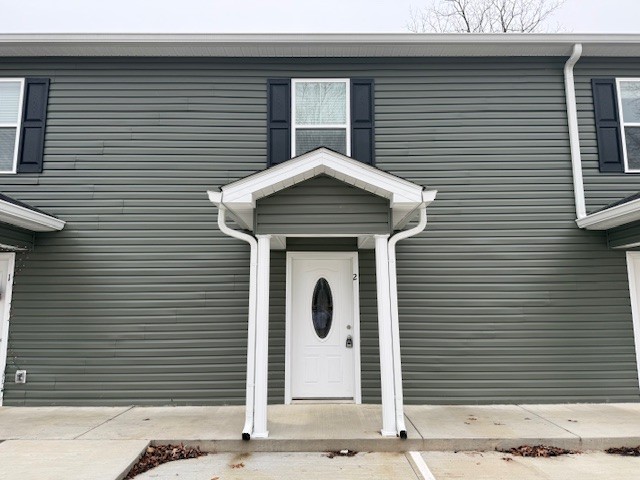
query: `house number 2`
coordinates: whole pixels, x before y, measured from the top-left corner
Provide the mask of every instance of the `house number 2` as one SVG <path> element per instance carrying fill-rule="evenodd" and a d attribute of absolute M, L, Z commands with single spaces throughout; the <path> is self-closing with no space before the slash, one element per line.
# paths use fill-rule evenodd
<path fill-rule="evenodd" d="M 353 279 L 355 282 L 358 278 L 357 274 L 353 274 Z"/>

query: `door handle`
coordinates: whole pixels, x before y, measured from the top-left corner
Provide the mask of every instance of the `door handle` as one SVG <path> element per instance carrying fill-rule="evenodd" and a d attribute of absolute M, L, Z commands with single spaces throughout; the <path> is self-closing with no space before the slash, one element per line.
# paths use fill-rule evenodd
<path fill-rule="evenodd" d="M 346 348 L 353 348 L 353 340 L 351 335 L 348 335 L 346 341 Z"/>

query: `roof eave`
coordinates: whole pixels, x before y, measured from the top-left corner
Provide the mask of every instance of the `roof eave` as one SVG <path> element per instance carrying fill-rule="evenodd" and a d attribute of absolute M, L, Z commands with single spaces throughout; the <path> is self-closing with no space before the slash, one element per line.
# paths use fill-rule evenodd
<path fill-rule="evenodd" d="M 0 200 L 0 221 L 33 232 L 44 232 L 59 231 L 63 229 L 65 225 L 64 221 L 52 216 L 36 211 L 2 200 Z"/>
<path fill-rule="evenodd" d="M 422 57 L 457 56 L 569 56 L 573 45 L 580 42 L 583 46 L 583 56 L 637 56 L 640 43 L 640 35 L 636 34 L 414 34 L 410 33 L 344 34 L 0 34 L 0 57 L 27 56 L 169 56 L 244 57 Z"/>
<path fill-rule="evenodd" d="M 576 220 L 577 225 L 582 229 L 591 230 L 606 230 L 640 220 L 640 198 L 632 201 L 591 214 L 581 219 Z"/>

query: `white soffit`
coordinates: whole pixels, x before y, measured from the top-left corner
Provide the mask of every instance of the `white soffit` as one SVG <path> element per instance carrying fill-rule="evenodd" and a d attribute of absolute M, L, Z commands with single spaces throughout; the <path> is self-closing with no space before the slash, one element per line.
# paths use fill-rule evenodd
<path fill-rule="evenodd" d="M 606 230 L 636 221 L 640 220 L 640 199 L 638 199 L 591 214 L 581 219 L 576 220 L 577 225 L 581 228 L 589 230 Z"/>
<path fill-rule="evenodd" d="M 327 175 L 373 194 L 389 199 L 394 227 L 398 227 L 422 204 L 431 202 L 435 197 L 435 191 L 423 196 L 424 187 L 413 183 L 325 148 L 320 148 L 222 187 L 222 202 L 246 228 L 253 229 L 253 214 L 257 200 L 321 174 Z"/>
<path fill-rule="evenodd" d="M 43 213 L 0 199 L 0 221 L 8 224 L 34 232 L 60 231 L 64 228 L 65 222 L 59 219 Z"/>
<path fill-rule="evenodd" d="M 640 34 L 419 34 L 407 33 L 353 34 L 0 34 L 0 57 L 58 56 L 67 57 L 100 56 L 237 57 L 383 57 L 551 56 L 570 57 L 574 43 L 583 44 L 583 56 L 637 57 L 640 44 Z"/>

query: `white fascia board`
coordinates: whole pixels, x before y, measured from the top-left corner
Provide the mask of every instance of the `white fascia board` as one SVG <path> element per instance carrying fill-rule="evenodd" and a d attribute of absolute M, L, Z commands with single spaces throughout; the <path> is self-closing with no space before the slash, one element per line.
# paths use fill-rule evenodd
<path fill-rule="evenodd" d="M 321 174 L 325 174 L 358 188 L 388 199 L 392 210 L 392 220 L 394 228 L 398 227 L 404 218 L 408 218 L 422 203 L 434 201 L 435 193 L 429 193 L 425 199 L 422 186 L 410 182 L 327 149 L 322 148 L 222 187 L 222 197 L 224 204 L 241 222 L 243 227 L 252 229 L 253 215 L 257 200 Z"/>
<path fill-rule="evenodd" d="M 59 231 L 63 229 L 65 225 L 64 221 L 48 215 L 2 200 L 0 200 L 0 222 L 6 223 L 34 232 L 42 232 Z"/>
<path fill-rule="evenodd" d="M 591 214 L 581 219 L 575 220 L 579 228 L 590 230 L 606 230 L 636 221 L 640 220 L 640 198 L 621 205 L 609 208 L 605 210 Z"/>
<path fill-rule="evenodd" d="M 401 33 L 354 34 L 34 34 L 0 34 L 0 57 L 32 56 L 164 56 L 169 57 L 190 56 L 213 57 L 424 57 L 451 56 L 569 56 L 574 43 L 582 43 L 585 48 L 584 56 L 636 56 L 640 42 L 640 35 L 634 34 L 427 34 Z"/>
<path fill-rule="evenodd" d="M 423 187 L 347 157 L 324 148 L 321 148 L 222 187 L 225 203 L 245 203 L 254 206 L 256 200 L 323 173 L 342 181 L 375 194 L 389 199 L 392 204 L 421 203 Z"/>

